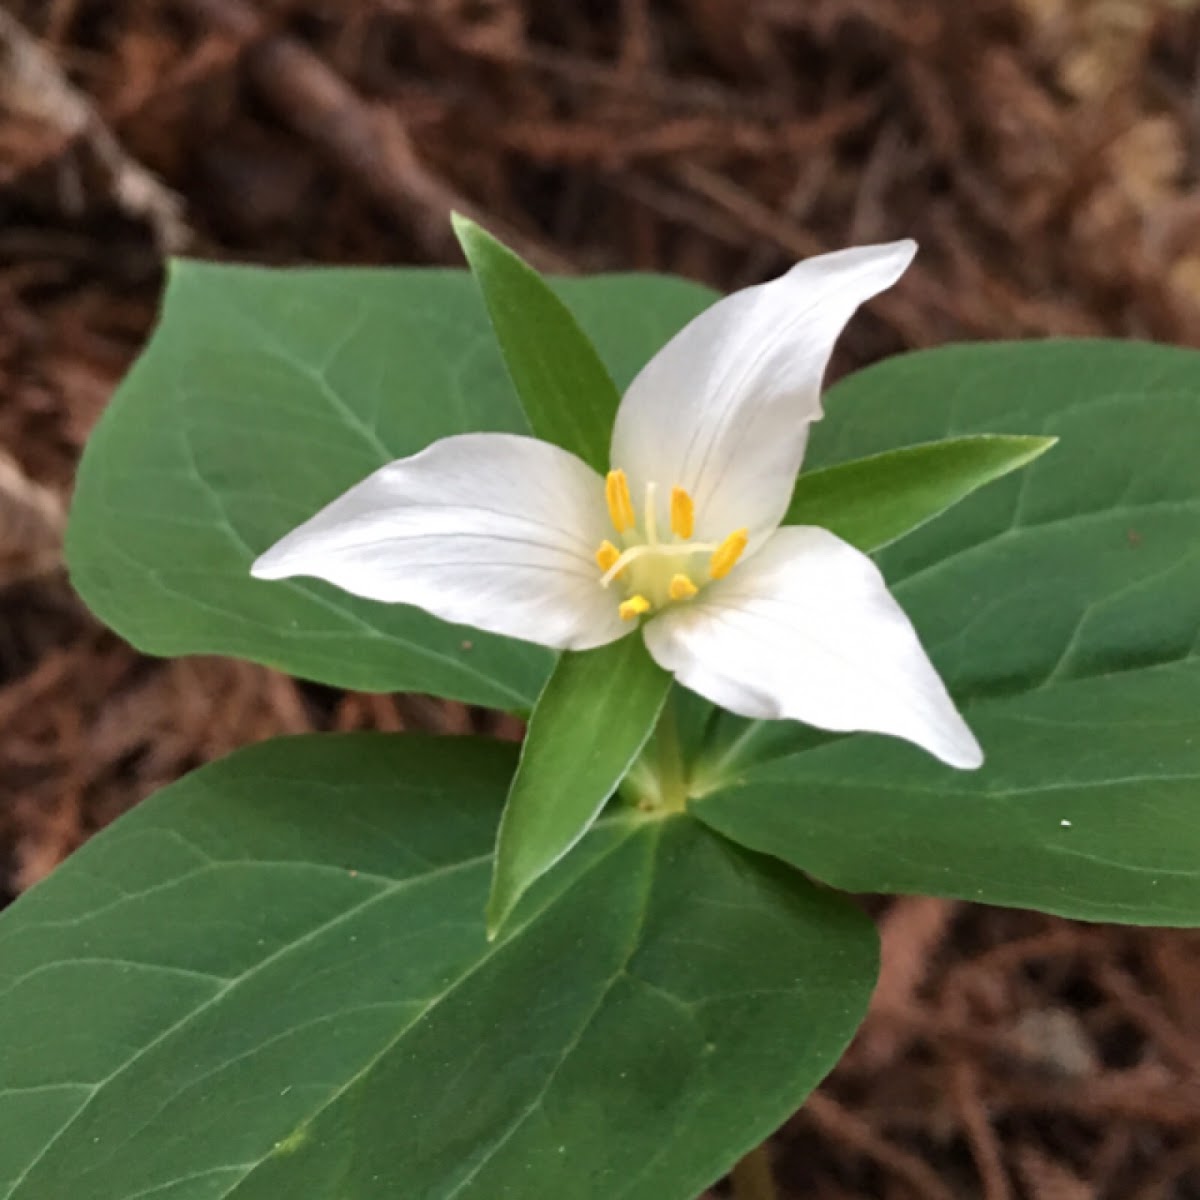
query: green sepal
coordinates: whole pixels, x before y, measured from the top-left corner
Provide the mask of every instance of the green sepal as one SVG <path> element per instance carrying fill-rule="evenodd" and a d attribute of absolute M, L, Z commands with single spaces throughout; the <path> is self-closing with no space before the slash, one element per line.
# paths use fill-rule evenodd
<path fill-rule="evenodd" d="M 458 214 L 453 217 L 454 229 L 481 290 L 508 372 L 534 435 L 571 452 L 600 472 L 607 471 L 610 435 L 621 396 L 601 358 L 571 312 L 533 268 L 477 224 Z"/>
<path fill-rule="evenodd" d="M 800 474 L 785 519 L 785 524 L 821 526 L 867 553 L 877 550 L 925 524 L 981 487 L 1033 461 L 1055 444 L 1056 438 L 983 434 L 912 446 Z"/>
<path fill-rule="evenodd" d="M 494 937 L 529 886 L 569 851 L 597 818 L 649 738 L 670 688 L 671 677 L 652 660 L 640 635 L 635 632 L 605 647 L 561 656 L 534 709 L 500 825 L 487 916 L 489 937 Z"/>

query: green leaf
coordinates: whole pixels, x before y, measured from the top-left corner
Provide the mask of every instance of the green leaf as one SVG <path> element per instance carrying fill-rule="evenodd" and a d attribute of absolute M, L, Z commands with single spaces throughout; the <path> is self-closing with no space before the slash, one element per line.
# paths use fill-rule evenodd
<path fill-rule="evenodd" d="M 1035 460 L 1056 442 L 1051 438 L 984 434 L 950 439 L 896 450 L 798 475 L 785 524 L 822 526 L 863 551 L 872 552 L 900 538 L 954 505 L 977 489 Z"/>
<path fill-rule="evenodd" d="M 658 821 L 634 813 L 596 823 L 574 853 L 532 890 L 499 941 L 487 943 L 481 918 L 496 818 L 514 760 L 508 747 L 472 740 L 356 735 L 282 740 L 248 749 L 169 788 L 102 833 L 0 918 L 0 1038 L 5 1048 L 0 1094 L 0 1198 L 7 1199 L 303 1200 L 488 1199 L 690 1200 L 789 1114 L 835 1059 L 863 1013 L 875 975 L 875 938 L 863 915 L 778 864 L 730 845 L 685 816 Z"/>
<path fill-rule="evenodd" d="M 73 582 L 93 612 L 139 648 L 153 654 L 221 653 L 247 658 L 326 683 L 368 690 L 418 690 L 512 710 L 530 709 L 554 661 L 545 650 L 441 623 L 413 608 L 365 602 L 313 579 L 265 583 L 248 577 L 254 556 L 385 461 L 415 453 L 440 437 L 477 429 L 528 432 L 475 286 L 468 272 L 427 270 L 269 270 L 175 263 L 172 270 L 161 325 L 94 432 L 81 466 L 67 538 Z M 625 383 L 670 335 L 712 300 L 711 291 L 657 277 L 613 276 L 556 284 L 618 381 Z"/>
<path fill-rule="evenodd" d="M 1169 925 L 1200 925 L 1200 673 L 1170 666 L 1081 681 L 1017 697 L 984 701 L 970 708 L 967 716 L 990 756 L 981 772 L 952 772 L 897 745 L 865 746 L 860 738 L 845 738 L 746 772 L 740 782 L 692 805 L 701 818 L 744 844 L 775 854 L 837 887 L 857 891 L 931 894 L 1034 909 L 1089 920 Z"/>
<path fill-rule="evenodd" d="M 953 773 L 909 746 L 870 737 L 810 736 L 767 763 L 747 754 L 704 782 L 710 793 L 692 805 L 694 814 L 747 846 L 762 848 L 839 887 L 936 894 L 1041 909 L 1079 918 L 1200 925 L 1200 496 L 1200 354 L 1132 343 L 1068 342 L 959 347 L 898 358 L 845 380 L 828 399 L 829 420 L 816 430 L 811 454 L 818 465 L 885 451 L 888 446 L 1012 425 L 1061 439 L 1055 451 L 1019 474 L 982 490 L 879 554 L 879 563 L 983 744 L 988 759 L 979 773 Z M 781 753 L 767 738 L 763 758 Z"/>
<path fill-rule="evenodd" d="M 512 381 L 534 435 L 569 450 L 602 473 L 608 469 L 610 435 L 621 396 L 598 353 L 569 309 L 533 268 L 473 221 L 456 214 L 453 219 L 455 232 L 480 287 Z"/>
<path fill-rule="evenodd" d="M 563 653 L 534 709 L 500 825 L 487 916 L 489 935 L 494 936 L 529 886 L 563 857 L 595 821 L 651 734 L 672 680 L 651 658 L 639 633 L 585 653 Z"/>

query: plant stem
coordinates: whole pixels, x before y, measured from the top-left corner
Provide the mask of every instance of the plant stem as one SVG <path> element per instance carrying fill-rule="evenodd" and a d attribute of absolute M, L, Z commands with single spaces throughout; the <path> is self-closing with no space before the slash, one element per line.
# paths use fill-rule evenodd
<path fill-rule="evenodd" d="M 771 1171 L 767 1144 L 764 1143 L 748 1153 L 735 1165 L 730 1176 L 735 1200 L 778 1200 L 778 1194 Z"/>
<path fill-rule="evenodd" d="M 657 770 L 660 801 L 663 809 L 670 812 L 683 811 L 686 806 L 687 794 L 687 781 L 673 695 L 667 696 L 654 736 L 657 759 Z"/>
<path fill-rule="evenodd" d="M 728 772 L 737 766 L 742 753 L 763 731 L 766 723 L 761 720 L 754 720 L 713 757 L 702 757 L 692 781 L 692 795 L 699 796 L 716 789 L 724 783 Z"/>
<path fill-rule="evenodd" d="M 618 788 L 626 802 L 647 813 L 662 815 L 684 812 L 689 796 L 689 769 L 685 761 L 673 695 L 669 693 L 651 736 Z"/>

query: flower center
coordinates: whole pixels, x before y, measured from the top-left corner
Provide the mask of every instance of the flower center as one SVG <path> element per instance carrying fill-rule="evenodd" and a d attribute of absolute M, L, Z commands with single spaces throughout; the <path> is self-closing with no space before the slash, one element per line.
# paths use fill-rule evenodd
<path fill-rule="evenodd" d="M 617 581 L 626 598 L 618 603 L 621 619 L 633 620 L 669 604 L 689 600 L 709 581 L 722 578 L 732 570 L 748 544 L 748 529 L 737 529 L 719 543 L 694 541 L 694 502 L 683 487 L 672 487 L 669 503 L 670 537 L 659 538 L 657 484 L 647 483 L 641 522 L 633 502 L 625 472 L 619 469 L 608 472 L 605 487 L 609 515 L 619 543 L 605 539 L 596 552 L 595 559 L 602 573 L 601 584 L 606 588 Z"/>

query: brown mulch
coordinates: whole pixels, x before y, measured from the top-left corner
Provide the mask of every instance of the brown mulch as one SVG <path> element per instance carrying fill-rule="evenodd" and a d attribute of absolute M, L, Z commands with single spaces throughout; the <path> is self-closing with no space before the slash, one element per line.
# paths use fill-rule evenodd
<path fill-rule="evenodd" d="M 92 832 L 179 773 L 255 739 L 309 728 L 479 728 L 485 716 L 427 700 L 330 693 L 233 661 L 148 662 L 96 626 L 73 598 L 58 566 L 63 510 L 82 442 L 151 326 L 166 251 L 271 262 L 456 263 L 445 215 L 452 206 L 476 215 L 542 267 L 567 271 L 630 268 L 671 270 L 729 289 L 776 273 L 797 257 L 848 243 L 915 235 L 923 250 L 909 276 L 853 325 L 838 362 L 840 371 L 903 348 L 974 338 L 1115 333 L 1200 346 L 1200 4 L 1193 0 L 180 0 L 10 0 L 0 6 L 0 885 L 10 896 L 35 882 Z M 883 909 L 886 968 L 870 1019 L 839 1070 L 771 1144 L 782 1196 L 828 1200 L 1152 1200 L 1200 1196 L 1200 940 L 1191 933 L 1104 928 L 932 900 L 902 899 Z"/>

